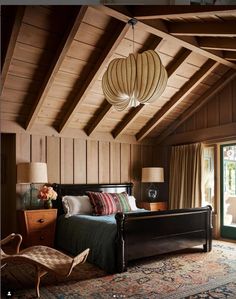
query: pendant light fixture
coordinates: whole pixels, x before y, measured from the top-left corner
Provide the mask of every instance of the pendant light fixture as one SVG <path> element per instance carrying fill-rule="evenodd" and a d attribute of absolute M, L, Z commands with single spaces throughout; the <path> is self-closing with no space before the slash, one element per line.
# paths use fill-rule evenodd
<path fill-rule="evenodd" d="M 168 78 L 166 70 L 162 64 L 158 54 L 152 50 L 147 50 L 140 54 L 131 54 L 126 58 L 117 58 L 111 61 L 102 79 L 102 88 L 105 96 L 108 102 L 115 107 L 117 111 L 122 111 L 128 107 L 136 107 L 141 103 L 143 104 L 152 103 L 160 97 L 166 87 Z M 128 23 L 132 25 L 133 33 L 133 38 L 134 36 L 134 26 L 138 21 L 135 19 L 131 19 Z M 133 46 L 134 44 L 134 38 L 133 39 Z"/>

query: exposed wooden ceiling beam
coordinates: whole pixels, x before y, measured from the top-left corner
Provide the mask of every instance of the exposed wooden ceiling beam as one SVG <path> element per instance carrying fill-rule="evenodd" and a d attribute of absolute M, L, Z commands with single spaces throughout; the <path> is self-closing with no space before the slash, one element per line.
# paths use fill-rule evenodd
<path fill-rule="evenodd" d="M 205 16 L 209 16 L 209 13 L 215 15 L 224 14 L 231 14 L 236 13 L 235 6 L 220 5 L 214 6 L 198 6 L 168 5 L 164 6 L 158 5 L 152 5 L 140 6 L 138 5 L 131 8 L 133 16 L 138 19 L 161 19 L 159 18 L 165 19 L 169 19 L 181 17 L 181 18 L 188 17 Z"/>
<path fill-rule="evenodd" d="M 190 50 L 186 49 L 182 49 L 176 56 L 172 62 L 168 65 L 166 69 L 167 69 L 168 77 L 169 78 L 174 75 L 175 75 L 178 69 L 182 64 L 190 55 L 192 52 Z"/>
<path fill-rule="evenodd" d="M 36 100 L 27 120 L 25 126 L 25 130 L 29 130 L 32 126 L 37 117 L 38 114 L 43 105 L 45 99 L 54 81 L 55 74 L 57 73 L 66 55 L 66 54 L 70 47 L 79 28 L 86 12 L 89 6 L 82 6 L 76 14 L 74 18 L 69 26 L 67 31 L 64 36 L 55 56 L 53 61 L 45 77 L 45 79 L 40 89 Z"/>
<path fill-rule="evenodd" d="M 88 76 L 86 80 L 81 88 L 79 92 L 74 98 L 73 102 L 66 113 L 59 127 L 59 132 L 62 132 L 67 126 L 73 117 L 75 112 L 79 107 L 82 103 L 84 99 L 96 81 L 106 65 L 119 44 L 126 34 L 130 27 L 129 23 L 123 24 L 125 23 L 120 23 L 117 27 L 117 29 L 109 40 L 100 57 L 96 64 Z"/>
<path fill-rule="evenodd" d="M 92 5 L 91 7 L 95 10 L 97 10 L 104 14 L 109 15 L 109 16 L 124 22 L 126 23 L 134 16 L 129 12 L 124 12 L 123 9 L 121 11 L 118 7 L 118 9 L 114 9 L 110 7 L 103 5 Z"/>
<path fill-rule="evenodd" d="M 223 53 L 224 58 L 231 61 L 236 61 L 236 52 L 234 51 L 235 52 L 225 51 Z"/>
<path fill-rule="evenodd" d="M 113 137 L 116 138 L 123 133 L 126 128 L 133 122 L 134 122 L 139 115 L 142 110 L 143 109 L 145 105 L 144 104 L 140 104 L 140 105 L 132 109 L 126 117 L 113 129 L 112 134 Z"/>
<path fill-rule="evenodd" d="M 236 51 L 236 39 L 234 38 L 230 38 L 224 37 L 220 38 L 206 37 L 202 37 L 198 39 L 199 47 L 206 49 L 221 50 Z"/>
<path fill-rule="evenodd" d="M 176 43 L 196 53 L 204 56 L 210 59 L 214 60 L 227 66 L 236 69 L 236 65 L 232 62 L 228 61 L 212 52 L 207 51 L 204 49 L 199 47 L 198 43 L 195 43 L 189 40 L 187 42 L 186 37 L 179 36 L 178 38 L 166 32 L 161 30 L 160 28 L 161 27 L 160 25 L 150 21 L 145 21 L 145 23 L 143 22 L 138 22 L 136 26 L 139 26 L 141 30 L 142 29 L 147 31 L 153 34 L 163 37 L 163 38 L 168 40 L 171 42 Z"/>
<path fill-rule="evenodd" d="M 13 55 L 17 39 L 20 29 L 22 21 L 24 16 L 25 8 L 24 6 L 18 6 L 16 12 L 16 14 L 14 22 L 12 29 L 10 38 L 9 42 L 7 46 L 5 57 L 2 67 L 1 78 L 1 92 L 2 92 L 9 69 Z"/>
<path fill-rule="evenodd" d="M 220 64 L 216 62 L 211 60 L 208 60 L 201 68 L 200 70 L 196 72 L 188 82 L 184 84 L 184 86 L 165 104 L 154 116 L 136 135 L 137 140 L 140 141 L 148 135 L 163 119 L 169 113 L 190 93 L 194 90 L 195 87 L 211 73 L 214 69 L 216 67 Z"/>
<path fill-rule="evenodd" d="M 88 136 L 90 136 L 92 133 L 98 126 L 108 113 L 109 112 L 111 111 L 112 107 L 112 105 L 105 100 L 104 102 L 99 109 L 95 114 L 95 115 L 91 120 L 88 125 L 87 127 L 86 125 L 85 131 Z"/>
<path fill-rule="evenodd" d="M 235 37 L 236 35 L 236 21 L 226 21 L 224 22 L 206 22 L 202 23 L 198 22 L 193 23 L 192 21 L 191 23 L 181 22 L 174 23 L 168 22 L 167 25 L 170 34 L 178 36 L 178 35 L 187 36 L 208 36 L 219 37 L 217 36 L 226 37 Z"/>
<path fill-rule="evenodd" d="M 124 118 L 115 128 L 112 132 L 113 137 L 116 138 L 121 134 L 122 134 L 127 127 L 133 122 L 134 122 L 144 107 L 145 105 L 142 104 L 132 110 L 127 117 Z M 178 68 L 187 58 L 191 53 L 191 51 L 187 50 L 183 50 L 178 53 L 175 58 L 167 67 L 168 78 L 169 78 L 175 74 Z"/>
<path fill-rule="evenodd" d="M 139 21 L 136 25 L 137 28 L 158 36 L 162 38 L 179 45 L 192 51 L 199 54 L 211 59 L 219 62 L 229 67 L 236 69 L 236 65 L 233 63 L 224 59 L 223 57 L 218 56 L 214 53 L 205 50 L 201 48 L 200 49 L 198 44 L 190 41 L 186 41 L 183 37 L 176 37 L 170 34 L 169 33 L 165 25 L 162 21 L 158 20 L 158 22 L 154 20 L 146 20 L 142 21 Z M 96 9 L 104 13 L 120 20 L 126 22 L 130 19 L 130 15 L 126 15 L 113 9 L 113 8 L 101 5 L 96 6 L 92 6 Z M 229 6 L 223 8 L 225 14 L 229 13 L 229 15 L 236 10 L 225 9 L 231 7 Z M 212 14 L 212 6 L 210 11 Z M 196 13 L 193 15 L 196 16 Z M 173 7 L 176 8 L 177 6 Z M 214 8 L 215 10 L 215 5 Z"/>
<path fill-rule="evenodd" d="M 212 86 L 202 95 L 183 113 L 178 117 L 176 121 L 175 121 L 165 130 L 157 137 L 156 142 L 158 144 L 160 143 L 168 136 L 178 127 L 186 120 L 191 116 L 210 100 L 211 100 L 213 96 L 225 87 L 232 79 L 236 77 L 236 73 L 234 70 L 230 70 L 226 73 Z"/>

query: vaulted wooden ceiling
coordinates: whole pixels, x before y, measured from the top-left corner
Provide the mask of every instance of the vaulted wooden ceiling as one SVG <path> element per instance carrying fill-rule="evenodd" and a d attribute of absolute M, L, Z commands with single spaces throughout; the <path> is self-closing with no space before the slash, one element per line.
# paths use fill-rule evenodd
<path fill-rule="evenodd" d="M 138 141 L 148 137 L 158 137 L 160 141 L 169 134 L 184 120 L 189 117 L 236 76 L 236 6 L 102 6 L 2 6 L 2 71 L 1 116 L 2 122 L 16 122 L 29 132 L 33 126 L 42 125 L 53 127 L 61 134 L 66 128 L 74 128 L 82 130 L 89 136 L 97 132 L 111 133 L 114 139 L 123 134 L 135 135 Z M 101 79 L 110 61 L 118 57 L 126 57 L 133 52 L 141 52 L 148 49 L 157 51 L 166 69 L 169 77 L 166 89 L 160 98 L 151 104 L 130 108 L 122 112 L 117 112 L 106 100 L 102 92 Z M 132 16 L 139 20 L 134 30 L 134 43 L 132 29 L 127 22 Z"/>

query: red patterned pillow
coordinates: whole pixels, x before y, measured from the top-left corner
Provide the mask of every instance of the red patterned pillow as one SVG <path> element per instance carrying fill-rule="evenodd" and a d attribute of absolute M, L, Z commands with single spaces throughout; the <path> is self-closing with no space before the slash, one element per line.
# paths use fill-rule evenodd
<path fill-rule="evenodd" d="M 131 211 L 131 208 L 128 201 L 128 197 L 126 192 L 118 193 L 108 193 L 102 192 L 104 193 L 96 192 L 92 192 L 88 191 L 87 193 L 89 197 L 91 204 L 93 208 L 93 213 L 96 215 L 106 215 L 113 214 L 119 212 L 127 212 Z"/>

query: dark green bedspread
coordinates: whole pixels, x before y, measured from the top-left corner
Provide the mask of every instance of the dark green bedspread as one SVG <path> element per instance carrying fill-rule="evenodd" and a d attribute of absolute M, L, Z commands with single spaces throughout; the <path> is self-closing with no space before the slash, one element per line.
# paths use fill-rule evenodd
<path fill-rule="evenodd" d="M 62 214 L 58 219 L 56 234 L 56 246 L 61 249 L 73 255 L 76 255 L 87 248 L 90 248 L 90 253 L 88 257 L 88 261 L 96 265 L 110 273 L 116 272 L 115 247 L 115 239 L 117 230 L 116 225 L 115 215 L 101 216 L 77 215 L 66 218 Z"/>

